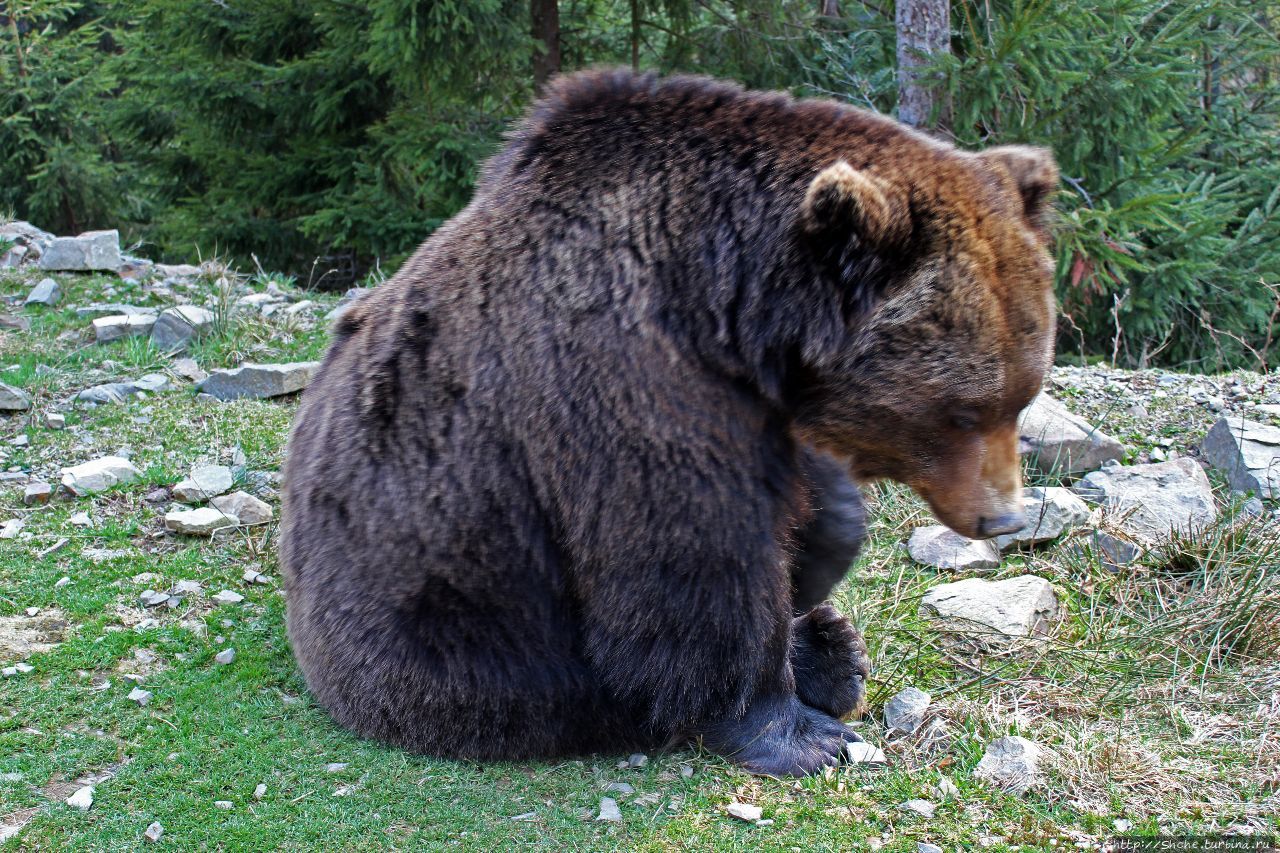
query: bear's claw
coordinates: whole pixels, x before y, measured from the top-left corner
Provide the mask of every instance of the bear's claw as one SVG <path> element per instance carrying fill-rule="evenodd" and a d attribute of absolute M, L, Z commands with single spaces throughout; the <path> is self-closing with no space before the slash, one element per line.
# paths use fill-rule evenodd
<path fill-rule="evenodd" d="M 865 693 L 865 683 L 870 671 L 870 661 L 864 639 L 854 626 L 830 604 L 823 604 L 793 620 L 790 658 L 795 679 L 797 695 L 802 702 L 839 719 L 862 709 Z"/>

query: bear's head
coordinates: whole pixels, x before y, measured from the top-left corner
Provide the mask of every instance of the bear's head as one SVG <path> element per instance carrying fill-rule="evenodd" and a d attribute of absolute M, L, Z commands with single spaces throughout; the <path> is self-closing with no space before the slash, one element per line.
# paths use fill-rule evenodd
<path fill-rule="evenodd" d="M 851 458 L 854 475 L 863 479 L 888 478 L 905 483 L 926 499 L 939 519 L 962 535 L 981 539 L 1018 529 L 1024 524 L 1017 417 L 1037 393 L 1051 364 L 1055 313 L 1046 216 L 1059 179 L 1051 153 L 1032 147 L 1008 146 L 973 154 L 950 151 L 910 170 L 855 169 L 842 160 L 823 168 L 811 182 L 800 213 L 801 230 L 850 307 L 840 342 L 809 363 L 811 374 L 796 423 L 807 439 Z"/>

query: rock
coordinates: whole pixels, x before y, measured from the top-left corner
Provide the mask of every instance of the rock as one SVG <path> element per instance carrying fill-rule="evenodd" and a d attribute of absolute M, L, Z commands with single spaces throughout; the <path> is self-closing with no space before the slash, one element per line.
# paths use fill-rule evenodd
<path fill-rule="evenodd" d="M 1118 528 L 1146 547 L 1167 543 L 1174 531 L 1185 534 L 1198 532 L 1216 521 L 1217 513 L 1210 484 L 1202 469 L 1194 460 L 1184 458 L 1167 462 L 1128 466 L 1114 465 L 1089 474 L 1072 488 L 1085 499 L 1100 504 L 1113 517 Z"/>
<path fill-rule="evenodd" d="M 921 601 L 920 612 L 940 625 L 941 629 L 971 636 L 984 644 L 993 645 L 1012 639 L 1046 635 L 1059 613 L 1057 598 L 1049 581 L 1033 574 L 1000 581 L 989 581 L 973 578 L 937 586 L 927 591 Z"/>
<path fill-rule="evenodd" d="M 216 318 L 213 312 L 205 308 L 191 305 L 177 307 L 169 308 L 162 312 L 151 331 L 151 340 L 161 350 L 167 352 L 175 352 L 183 350 L 191 341 L 201 339 L 213 330 Z"/>
<path fill-rule="evenodd" d="M 267 585 L 271 583 L 270 579 L 265 575 L 253 568 L 246 568 L 242 574 L 242 580 L 248 584 L 258 584 Z"/>
<path fill-rule="evenodd" d="M 884 715 L 886 729 L 895 730 L 907 734 L 912 734 L 921 726 L 931 700 L 930 694 L 913 687 L 906 687 L 901 690 L 885 704 Z"/>
<path fill-rule="evenodd" d="M 184 595 L 199 596 L 203 595 L 204 589 L 200 582 L 192 580 L 182 580 L 177 582 L 174 588 L 175 594 Z"/>
<path fill-rule="evenodd" d="M 199 386 L 200 390 L 220 400 L 229 400 L 245 398 L 267 398 L 301 391 L 311 380 L 319 366 L 319 361 L 276 364 L 247 364 L 231 370 L 215 370 Z"/>
<path fill-rule="evenodd" d="M 24 433 L 14 437 L 9 440 L 9 444 L 15 447 L 28 447 L 30 442 L 29 436 Z"/>
<path fill-rule="evenodd" d="M 144 607 L 154 607 L 162 605 L 168 602 L 170 596 L 166 593 L 159 592 L 151 589 L 148 589 L 139 594 L 139 599 Z"/>
<path fill-rule="evenodd" d="M 243 601 L 244 597 L 238 593 L 231 590 L 223 590 L 213 596 L 212 599 L 219 604 L 237 604 Z"/>
<path fill-rule="evenodd" d="M 235 661 L 236 653 L 235 648 L 228 648 L 220 651 L 214 656 L 215 663 L 221 665 L 228 665 Z"/>
<path fill-rule="evenodd" d="M 932 525 L 914 529 L 908 542 L 908 551 L 913 560 L 921 564 L 954 571 L 986 571 L 998 568 L 1000 560 L 998 550 L 987 540 L 971 540 L 942 525 Z"/>
<path fill-rule="evenodd" d="M 333 762 L 325 765 L 325 772 L 330 773 L 335 773 L 340 772 L 346 769 L 349 764 L 346 762 Z"/>
<path fill-rule="evenodd" d="M 100 317 L 92 321 L 96 343 L 103 344 L 130 337 L 150 335 L 157 318 L 152 314 L 146 314 L 118 315 Z"/>
<path fill-rule="evenodd" d="M 726 808 L 727 813 L 734 818 L 747 822 L 753 823 L 761 819 L 762 815 L 762 811 L 761 807 L 751 804 L 736 801 L 729 804 Z"/>
<path fill-rule="evenodd" d="M 1038 763 L 1043 749 L 1034 742 L 1020 736 L 1007 736 L 998 739 L 989 744 L 974 772 L 975 777 L 989 782 L 1003 789 L 1016 793 L 1023 793 L 1040 781 Z"/>
<path fill-rule="evenodd" d="M 61 469 L 63 486 L 75 496 L 84 496 L 103 491 L 119 484 L 131 483 L 141 476 L 141 472 L 126 459 L 116 456 L 108 456 L 86 462 L 82 464 Z"/>
<path fill-rule="evenodd" d="M 264 783 L 259 783 L 255 788 L 253 792 L 253 800 L 259 801 L 264 797 L 267 792 L 267 785 Z"/>
<path fill-rule="evenodd" d="M 214 807 L 223 810 L 230 810 L 234 808 L 233 802 L 224 800 L 218 800 L 213 803 Z"/>
<path fill-rule="evenodd" d="M 863 742 L 848 742 L 845 749 L 847 758 L 851 763 L 874 764 L 886 764 L 887 760 L 882 750 L 870 744 Z"/>
<path fill-rule="evenodd" d="M 71 582 L 70 576 L 64 576 L 54 583 L 54 589 L 59 589 L 69 585 Z"/>
<path fill-rule="evenodd" d="M 4 313 L 0 313 L 0 331 L 7 330 L 13 330 L 25 332 L 30 330 L 30 322 L 28 318 Z"/>
<path fill-rule="evenodd" d="M 960 792 L 957 786 L 947 776 L 942 776 L 939 781 L 938 786 L 939 793 L 944 797 L 948 799 L 958 800 L 960 797 Z"/>
<path fill-rule="evenodd" d="M 188 503 L 202 502 L 222 494 L 231 489 L 234 482 L 234 477 L 229 467 L 218 465 L 207 465 L 193 468 L 188 478 L 181 481 L 172 488 L 172 493 L 175 499 Z M 236 513 L 226 513 L 234 516 Z"/>
<path fill-rule="evenodd" d="M 49 412 L 45 414 L 45 424 L 47 428 L 54 430 L 61 430 L 65 428 L 66 424 L 66 419 L 64 415 L 59 413 Z"/>
<path fill-rule="evenodd" d="M 35 285 L 24 300 L 24 305 L 35 305 L 56 306 L 61 297 L 61 287 L 53 278 L 45 278 Z"/>
<path fill-rule="evenodd" d="M 132 398 L 140 392 L 157 393 L 169 390 L 172 386 L 167 377 L 162 374 L 145 374 L 137 380 L 100 384 L 80 391 L 76 396 L 77 401 L 95 405 L 119 403 Z"/>
<path fill-rule="evenodd" d="M 93 525 L 92 519 L 87 511 L 81 511 L 72 514 L 68 519 L 69 523 L 75 526 L 82 527 L 89 527 Z"/>
<path fill-rule="evenodd" d="M 633 786 L 624 782 L 613 782 L 608 785 L 605 790 L 610 793 L 615 793 L 625 795 L 633 794 L 635 790 Z"/>
<path fill-rule="evenodd" d="M 47 504 L 52 495 L 52 487 L 49 483 L 43 482 L 34 482 L 27 485 L 24 490 L 23 500 L 23 504 L 27 506 L 35 506 Z"/>
<path fill-rule="evenodd" d="M 257 498 L 243 491 L 237 491 L 224 496 L 212 498 L 211 505 L 221 511 L 236 517 L 241 525 L 252 525 L 261 524 L 271 521 L 273 517 L 273 510 L 271 506 Z"/>
<path fill-rule="evenodd" d="M 174 373 L 183 378 L 194 383 L 199 383 L 208 377 L 208 373 L 200 368 L 194 359 L 187 357 L 183 357 L 174 360 L 171 366 Z"/>
<path fill-rule="evenodd" d="M 1023 501 L 1028 523 L 1024 528 L 1011 534 L 995 537 L 992 543 L 1001 551 L 1043 543 L 1057 538 L 1064 533 L 1087 522 L 1091 513 L 1086 503 L 1069 489 L 1060 487 L 1030 487 L 1025 489 Z"/>
<path fill-rule="evenodd" d="M 0 527 L 0 540 L 6 540 L 16 538 L 24 525 L 24 520 L 15 518 L 5 521 Z"/>
<path fill-rule="evenodd" d="M 191 535 L 210 536 L 219 529 L 237 526 L 238 520 L 209 506 L 197 509 L 172 511 L 165 514 L 165 525 L 168 530 L 182 534 Z"/>
<path fill-rule="evenodd" d="M 149 691 L 135 687 L 128 695 L 128 699 L 135 702 L 141 706 L 146 706 L 154 695 Z"/>
<path fill-rule="evenodd" d="M 1119 441 L 1095 428 L 1086 421 L 1068 411 L 1062 404 L 1042 391 L 1019 416 L 1020 453 L 1031 458 L 1032 467 L 1045 473 L 1074 474 L 1094 470 L 1108 460 L 1124 458 L 1125 449 Z"/>
<path fill-rule="evenodd" d="M 89 785 L 80 788 L 68 797 L 65 802 L 72 807 L 82 811 L 86 811 L 90 809 L 93 803 L 95 786 Z"/>
<path fill-rule="evenodd" d="M 144 839 L 150 842 L 158 842 L 163 837 L 164 831 L 162 824 L 157 821 L 150 824 L 143 833 Z"/>
<path fill-rule="evenodd" d="M 600 799 L 599 811 L 595 819 L 597 821 L 613 822 L 617 823 L 622 821 L 622 815 L 618 805 L 614 799 L 605 797 Z"/>
<path fill-rule="evenodd" d="M 1202 455 L 1210 464 L 1224 472 L 1232 489 L 1241 492 L 1252 492 L 1264 499 L 1280 498 L 1280 428 L 1236 417 L 1223 417 L 1218 420 L 1206 435 L 1202 445 Z"/>
<path fill-rule="evenodd" d="M 917 842 L 916 847 L 916 853 L 944 853 L 941 847 L 927 842 Z"/>
<path fill-rule="evenodd" d="M 629 756 L 629 758 L 618 763 L 618 769 L 640 769 L 646 766 L 649 760 L 647 755 L 638 753 Z"/>
<path fill-rule="evenodd" d="M 76 237 L 54 237 L 45 248 L 39 260 L 39 269 L 53 271 L 118 271 L 123 264 L 118 230 L 110 230 L 86 232 Z"/>
<path fill-rule="evenodd" d="M 937 807 L 935 804 L 927 800 L 919 799 L 912 799 L 901 804 L 901 808 L 915 813 L 923 817 L 928 818 L 934 817 Z"/>
<path fill-rule="evenodd" d="M 27 411 L 31 405 L 30 397 L 24 390 L 0 382 L 0 411 Z"/>
<path fill-rule="evenodd" d="M 1102 531 L 1093 531 L 1083 542 L 1101 564 L 1114 570 L 1119 567 L 1130 563 L 1138 559 L 1143 553 L 1143 549 L 1133 543 Z"/>
<path fill-rule="evenodd" d="M 156 308 L 144 307 L 120 303 L 95 303 L 90 305 L 77 307 L 75 311 L 78 318 L 94 318 L 118 315 L 144 315 L 153 316 L 157 314 Z"/>

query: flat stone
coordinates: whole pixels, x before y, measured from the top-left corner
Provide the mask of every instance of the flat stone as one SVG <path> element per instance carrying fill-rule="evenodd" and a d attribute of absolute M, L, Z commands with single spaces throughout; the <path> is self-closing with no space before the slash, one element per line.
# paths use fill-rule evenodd
<path fill-rule="evenodd" d="M 30 396 L 23 390 L 0 382 L 0 411 L 27 411 L 31 405 Z"/>
<path fill-rule="evenodd" d="M 623 795 L 629 795 L 635 793 L 635 788 L 628 783 L 622 782 L 613 782 L 606 786 L 606 791 L 610 793 L 615 793 Z"/>
<path fill-rule="evenodd" d="M 36 284 L 28 294 L 24 301 L 24 305 L 35 305 L 56 306 L 60 300 L 62 293 L 60 285 L 53 278 L 45 278 Z"/>
<path fill-rule="evenodd" d="M 273 517 L 273 508 L 263 501 L 243 491 L 235 491 L 230 494 L 213 498 L 210 503 L 214 508 L 236 517 L 241 525 L 254 525 L 261 524 L 271 521 Z"/>
<path fill-rule="evenodd" d="M 23 504 L 27 506 L 35 506 L 47 504 L 52 495 L 53 491 L 51 484 L 44 482 L 34 482 L 29 484 L 24 488 L 23 500 Z"/>
<path fill-rule="evenodd" d="M 119 484 L 131 483 L 140 477 L 141 473 L 129 460 L 115 456 L 109 456 L 61 469 L 63 487 L 76 496 L 83 496 L 103 491 Z"/>
<path fill-rule="evenodd" d="M 726 808 L 727 813 L 732 817 L 747 822 L 753 823 L 761 819 L 762 813 L 761 807 L 752 804 L 739 802 L 736 801 L 729 804 Z"/>
<path fill-rule="evenodd" d="M 153 696 L 152 692 L 136 687 L 131 690 L 127 697 L 130 701 L 134 701 L 141 706 L 146 706 Z"/>
<path fill-rule="evenodd" d="M 24 525 L 24 520 L 15 518 L 4 521 L 0 526 L 0 539 L 8 540 L 16 538 L 21 531 Z"/>
<path fill-rule="evenodd" d="M 101 317 L 93 320 L 92 324 L 96 342 L 100 344 L 105 344 L 130 337 L 145 336 L 150 334 L 156 322 L 156 316 L 152 314 L 136 314 L 128 315 L 123 314 Z"/>
<path fill-rule="evenodd" d="M 848 742 L 845 748 L 846 756 L 851 763 L 874 764 L 887 764 L 887 759 L 882 750 L 870 744 L 863 742 Z"/>
<path fill-rule="evenodd" d="M 82 390 L 76 396 L 76 401 L 96 405 L 120 403 L 133 398 L 138 392 L 157 393 L 170 390 L 172 385 L 168 378 L 162 374 L 147 374 L 137 379 L 123 382 L 105 383 Z"/>
<path fill-rule="evenodd" d="M 192 580 L 180 580 L 175 584 L 174 589 L 175 594 L 184 595 L 201 596 L 205 590 L 200 582 Z"/>
<path fill-rule="evenodd" d="M 26 317 L 4 313 L 0 313 L 0 331 L 9 330 L 24 332 L 30 330 L 30 320 Z"/>
<path fill-rule="evenodd" d="M 1207 434 L 1202 445 L 1202 455 L 1210 464 L 1224 472 L 1232 489 L 1241 492 L 1251 492 L 1264 499 L 1280 498 L 1280 428 L 1236 417 L 1223 417 L 1218 420 Z"/>
<path fill-rule="evenodd" d="M 219 665 L 228 665 L 235 661 L 236 653 L 235 648 L 228 648 L 220 651 L 214 656 L 215 663 Z"/>
<path fill-rule="evenodd" d="M 220 465 L 207 465 L 194 468 L 188 477 L 175 485 L 171 490 L 175 499 L 188 503 L 202 502 L 226 492 L 232 488 L 234 481 L 233 473 L 228 467 Z M 234 517 L 236 513 L 226 513 Z"/>
<path fill-rule="evenodd" d="M 155 316 L 158 311 L 154 308 L 121 303 L 94 303 L 86 306 L 80 306 L 75 309 L 76 317 L 84 319 L 120 315 L 146 315 Z"/>
<path fill-rule="evenodd" d="M 75 237 L 54 237 L 44 249 L 39 262 L 40 269 L 54 271 L 118 271 L 123 264 L 118 230 L 107 230 L 86 232 Z"/>
<path fill-rule="evenodd" d="M 924 799 L 912 799 L 901 804 L 902 808 L 923 817 L 928 818 L 934 817 L 937 808 L 936 804 Z"/>
<path fill-rule="evenodd" d="M 913 734 L 922 723 L 932 700 L 929 694 L 914 687 L 906 687 L 901 690 L 886 703 L 884 709 L 884 718 L 886 729 L 899 731 L 905 734 Z"/>
<path fill-rule="evenodd" d="M 157 821 L 150 824 L 143 833 L 144 839 L 150 842 L 158 842 L 163 836 L 164 832 L 164 828 L 161 823 Z"/>
<path fill-rule="evenodd" d="M 1087 522 L 1090 516 L 1090 510 L 1086 503 L 1069 489 L 1061 487 L 1029 487 L 1024 490 L 1023 503 L 1028 522 L 1024 528 L 1011 534 L 994 537 L 993 544 L 1002 551 L 1048 542 Z"/>
<path fill-rule="evenodd" d="M 245 398 L 267 398 L 293 393 L 304 389 L 319 368 L 320 362 L 296 362 L 279 364 L 247 364 L 231 370 L 216 369 L 198 386 L 201 391 L 221 400 L 229 400 Z"/>
<path fill-rule="evenodd" d="M 150 589 L 148 589 L 139 594 L 139 599 L 144 607 L 156 607 L 167 603 L 170 597 L 169 594 Z"/>
<path fill-rule="evenodd" d="M 167 309 L 161 313 L 151 332 L 151 340 L 161 350 L 167 352 L 177 352 L 185 349 L 189 343 L 205 336 L 213 330 L 216 318 L 213 312 L 203 307 L 187 305 Z"/>
<path fill-rule="evenodd" d="M 925 842 L 917 842 L 916 847 L 916 853 L 944 853 L 942 848 L 933 844 Z"/>
<path fill-rule="evenodd" d="M 999 581 L 970 578 L 934 587 L 927 591 L 921 600 L 920 611 L 944 630 L 967 635 L 987 645 L 994 645 L 1014 639 L 1046 635 L 1059 613 L 1057 597 L 1048 581 L 1033 574 Z"/>
<path fill-rule="evenodd" d="M 213 803 L 214 807 L 223 810 L 230 810 L 234 808 L 234 804 L 232 801 L 218 800 Z"/>
<path fill-rule="evenodd" d="M 599 811 L 595 819 L 597 821 L 601 821 L 618 823 L 622 821 L 622 815 L 616 800 L 606 797 L 600 799 Z"/>
<path fill-rule="evenodd" d="M 219 604 L 237 604 L 243 602 L 244 598 L 242 595 L 232 590 L 223 590 L 213 596 L 211 599 Z"/>
<path fill-rule="evenodd" d="M 168 512 L 165 516 L 165 525 L 168 530 L 182 534 L 191 535 L 210 536 L 219 529 L 237 526 L 238 520 L 210 507 L 196 509 Z"/>
<path fill-rule="evenodd" d="M 1125 449 L 1118 440 L 1095 428 L 1086 421 L 1067 410 L 1062 404 L 1042 391 L 1020 415 L 1018 420 L 1021 455 L 1029 457 L 1032 468 L 1046 473 L 1073 474 L 1094 470 L 1108 460 L 1123 459 Z"/>
<path fill-rule="evenodd" d="M 1022 793 L 1039 783 L 1039 761 L 1043 749 L 1034 742 L 1020 736 L 1007 736 L 997 739 L 988 745 L 982 758 L 974 771 L 975 777 L 989 782 L 1003 789 L 1016 793 Z"/>
<path fill-rule="evenodd" d="M 201 382 L 208 377 L 208 373 L 199 367 L 197 363 L 194 359 L 187 357 L 175 359 L 172 364 L 172 369 L 177 375 L 194 383 Z"/>
<path fill-rule="evenodd" d="M 1195 534 L 1210 525 L 1218 518 L 1211 487 L 1201 467 L 1192 459 L 1182 458 L 1167 462 L 1127 466 L 1113 465 L 1087 475 L 1072 489 L 1086 500 L 1102 505 L 1117 527 L 1139 543 L 1148 547 L 1166 544 L 1174 533 Z"/>
<path fill-rule="evenodd" d="M 65 428 L 66 424 L 66 418 L 63 414 L 52 412 L 45 413 L 45 424 L 47 428 L 54 430 L 61 430 Z"/>
<path fill-rule="evenodd" d="M 952 571 L 987 571 L 999 568 L 1001 556 L 989 540 L 971 540 L 942 525 L 932 525 L 914 529 L 908 542 L 908 553 L 918 563 Z"/>

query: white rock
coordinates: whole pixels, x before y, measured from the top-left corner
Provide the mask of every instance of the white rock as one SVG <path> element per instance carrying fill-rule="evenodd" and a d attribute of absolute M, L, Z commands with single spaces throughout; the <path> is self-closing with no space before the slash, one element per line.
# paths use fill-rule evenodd
<path fill-rule="evenodd" d="M 208 536 L 221 529 L 238 525 L 237 519 L 211 507 L 204 507 L 199 509 L 171 511 L 165 514 L 165 525 L 168 530 L 182 534 Z"/>
<path fill-rule="evenodd" d="M 54 583 L 54 589 L 59 589 L 64 587 L 70 585 L 71 581 L 70 576 L 64 576 Z"/>
<path fill-rule="evenodd" d="M 253 525 L 265 523 L 271 521 L 273 517 L 273 508 L 263 501 L 243 491 L 237 491 L 224 496 L 212 498 L 211 505 L 215 508 L 237 518 L 242 525 Z"/>
<path fill-rule="evenodd" d="M 960 797 L 960 791 L 956 785 L 947 776 L 942 776 L 939 781 L 938 786 L 939 793 L 945 798 L 958 800 Z"/>
<path fill-rule="evenodd" d="M 886 764 L 887 760 L 882 750 L 868 743 L 862 742 L 848 742 L 845 749 L 848 760 L 853 763 L 874 764 Z"/>
<path fill-rule="evenodd" d="M 21 531 L 24 525 L 24 520 L 15 518 L 5 521 L 0 527 L 0 539 L 6 540 L 16 538 Z"/>
<path fill-rule="evenodd" d="M 181 481 L 173 487 L 172 494 L 179 501 L 190 503 L 201 502 L 222 494 L 232 488 L 234 477 L 230 468 L 220 465 L 206 465 L 193 468 L 188 478 Z M 236 513 L 226 513 L 234 516 Z"/>
<path fill-rule="evenodd" d="M 614 799 L 605 797 L 600 799 L 599 812 L 595 820 L 600 821 L 613 822 L 617 823 L 622 821 L 622 815 L 618 805 Z"/>
<path fill-rule="evenodd" d="M 235 648 L 228 648 L 222 650 L 215 655 L 214 659 L 216 664 L 223 665 L 227 665 L 234 662 L 236 655 Z"/>
<path fill-rule="evenodd" d="M 253 792 L 253 798 L 256 800 L 260 800 L 267 794 L 267 785 L 264 783 L 259 783 L 255 788 Z"/>
<path fill-rule="evenodd" d="M 88 495 L 103 491 L 119 484 L 131 483 L 141 476 L 141 472 L 127 459 L 116 456 L 108 456 L 86 462 L 82 464 L 61 469 L 63 487 L 76 496 Z"/>
<path fill-rule="evenodd" d="M 216 318 L 213 312 L 205 308 L 192 305 L 188 305 L 165 309 L 160 315 L 151 332 L 151 341 L 164 352 L 176 352 L 185 349 L 189 343 L 205 336 L 213 330 Z"/>
<path fill-rule="evenodd" d="M 212 803 L 216 808 L 224 810 L 229 810 L 233 809 L 234 805 L 231 801 L 219 800 Z"/>
<path fill-rule="evenodd" d="M 72 807 L 82 811 L 86 811 L 90 809 L 93 803 L 94 797 L 94 786 L 90 785 L 79 788 L 64 801 Z"/>
<path fill-rule="evenodd" d="M 1057 598 L 1050 582 L 1032 574 L 1000 581 L 989 581 L 971 578 L 937 586 L 927 591 L 921 601 L 920 612 L 938 624 L 941 629 L 966 635 L 990 646 L 1012 639 L 1046 635 L 1059 613 Z"/>
<path fill-rule="evenodd" d="M 118 230 L 111 230 L 86 232 L 74 237 L 54 237 L 44 249 L 39 262 L 39 269 L 54 271 L 118 271 L 123 264 Z"/>
<path fill-rule="evenodd" d="M 155 607 L 167 603 L 170 596 L 166 593 L 160 592 L 152 589 L 148 589 L 139 594 L 139 599 L 144 607 Z"/>
<path fill-rule="evenodd" d="M 0 382 L 0 411 L 26 411 L 31 405 L 30 396 L 23 390 Z"/>
<path fill-rule="evenodd" d="M 31 305 L 35 304 L 49 306 L 56 306 L 61 297 L 61 287 L 53 278 L 45 278 L 35 285 L 24 300 L 24 305 Z"/>
<path fill-rule="evenodd" d="M 997 739 L 988 745 L 983 757 L 975 769 L 974 775 L 999 787 L 1017 793 L 1024 792 L 1039 782 L 1039 760 L 1043 749 L 1034 742 L 1020 736 L 1007 736 Z"/>
<path fill-rule="evenodd" d="M 1168 462 L 1127 466 L 1114 465 L 1088 474 L 1072 489 L 1087 500 L 1101 504 L 1120 529 L 1147 547 L 1167 543 L 1175 531 L 1183 534 L 1199 532 L 1213 523 L 1218 517 L 1211 487 L 1202 469 L 1194 460 L 1184 458 Z"/>
<path fill-rule="evenodd" d="M 925 842 L 917 842 L 916 847 L 916 853 L 944 853 L 942 848 L 933 844 Z"/>
<path fill-rule="evenodd" d="M 729 804 L 726 809 L 727 813 L 731 816 L 740 820 L 753 823 L 761 819 L 762 813 L 762 808 L 752 804 L 744 803 L 735 801 Z"/>
<path fill-rule="evenodd" d="M 348 762 L 333 762 L 325 765 L 325 772 L 330 773 L 337 773 L 345 770 L 348 766 Z"/>
<path fill-rule="evenodd" d="M 631 754 L 625 761 L 619 762 L 618 769 L 640 769 L 646 766 L 649 760 L 647 755 L 639 753 Z"/>
<path fill-rule="evenodd" d="M 610 793 L 615 793 L 625 795 L 634 794 L 635 788 L 631 785 L 624 782 L 613 782 L 606 786 L 606 791 Z"/>
<path fill-rule="evenodd" d="M 1225 473 L 1232 489 L 1242 492 L 1252 492 L 1264 499 L 1280 498 L 1280 428 L 1235 417 L 1225 417 L 1219 419 L 1210 430 L 1202 444 L 1202 456 L 1212 465 Z"/>
<path fill-rule="evenodd" d="M 320 361 L 277 364 L 247 364 L 231 370 L 215 370 L 198 386 L 201 391 L 221 400 L 229 400 L 245 398 L 266 398 L 288 394 L 303 390 L 319 368 Z"/>
<path fill-rule="evenodd" d="M 152 692 L 136 687 L 132 689 L 127 698 L 141 706 L 146 706 L 153 696 Z"/>
<path fill-rule="evenodd" d="M 1124 447 L 1116 439 L 1096 429 L 1086 421 L 1068 411 L 1062 404 L 1042 391 L 1019 416 L 1020 452 L 1025 456 L 1029 456 L 1032 467 L 1047 473 L 1073 474 L 1093 470 L 1108 460 L 1124 458 Z"/>
<path fill-rule="evenodd" d="M 145 840 L 152 842 L 157 842 L 163 837 L 164 829 L 161 823 L 157 821 L 150 824 L 143 833 Z"/>
<path fill-rule="evenodd" d="M 886 729 L 896 730 L 906 734 L 913 734 L 922 723 L 931 701 L 929 694 L 914 687 L 906 687 L 901 690 L 885 704 L 884 715 Z"/>
<path fill-rule="evenodd" d="M 52 495 L 52 487 L 49 483 L 43 482 L 33 482 L 24 487 L 23 504 L 27 506 L 33 506 L 42 505 L 48 503 Z"/>
<path fill-rule="evenodd" d="M 243 601 L 244 597 L 238 593 L 231 590 L 223 590 L 213 596 L 212 599 L 219 604 L 236 604 Z"/>
<path fill-rule="evenodd" d="M 58 430 L 64 429 L 66 425 L 66 419 L 64 415 L 59 413 L 50 412 L 45 414 L 45 424 L 49 429 Z"/>
<path fill-rule="evenodd" d="M 1090 516 L 1090 509 L 1084 501 L 1069 489 L 1060 487 L 1029 487 L 1024 490 L 1024 509 L 1028 522 L 1024 528 L 1011 534 L 996 537 L 992 540 L 995 547 L 1003 551 L 1018 547 L 1033 545 L 1050 541 L 1087 522 Z"/>
<path fill-rule="evenodd" d="M 971 540 L 942 525 L 932 525 L 913 529 L 908 544 L 908 553 L 918 563 L 948 570 L 961 571 L 984 571 L 999 568 L 1000 556 L 995 547 L 988 540 Z"/>
<path fill-rule="evenodd" d="M 194 580 L 180 580 L 175 585 L 174 590 L 176 594 L 183 595 L 202 596 L 204 591 L 202 584 Z"/>
<path fill-rule="evenodd" d="M 156 317 L 152 314 L 134 314 L 132 315 L 114 315 L 102 317 L 93 320 L 92 325 L 97 343 L 104 344 L 130 337 L 143 336 L 149 335 L 156 322 Z"/>
<path fill-rule="evenodd" d="M 120 403 L 133 398 L 140 392 L 157 393 L 168 390 L 173 386 L 164 374 L 146 374 L 138 379 L 122 382 L 105 383 L 81 390 L 76 396 L 76 401 L 94 404 Z"/>
<path fill-rule="evenodd" d="M 937 805 L 927 800 L 919 799 L 912 799 L 901 804 L 901 807 L 907 810 L 926 818 L 933 818 L 937 807 Z"/>

